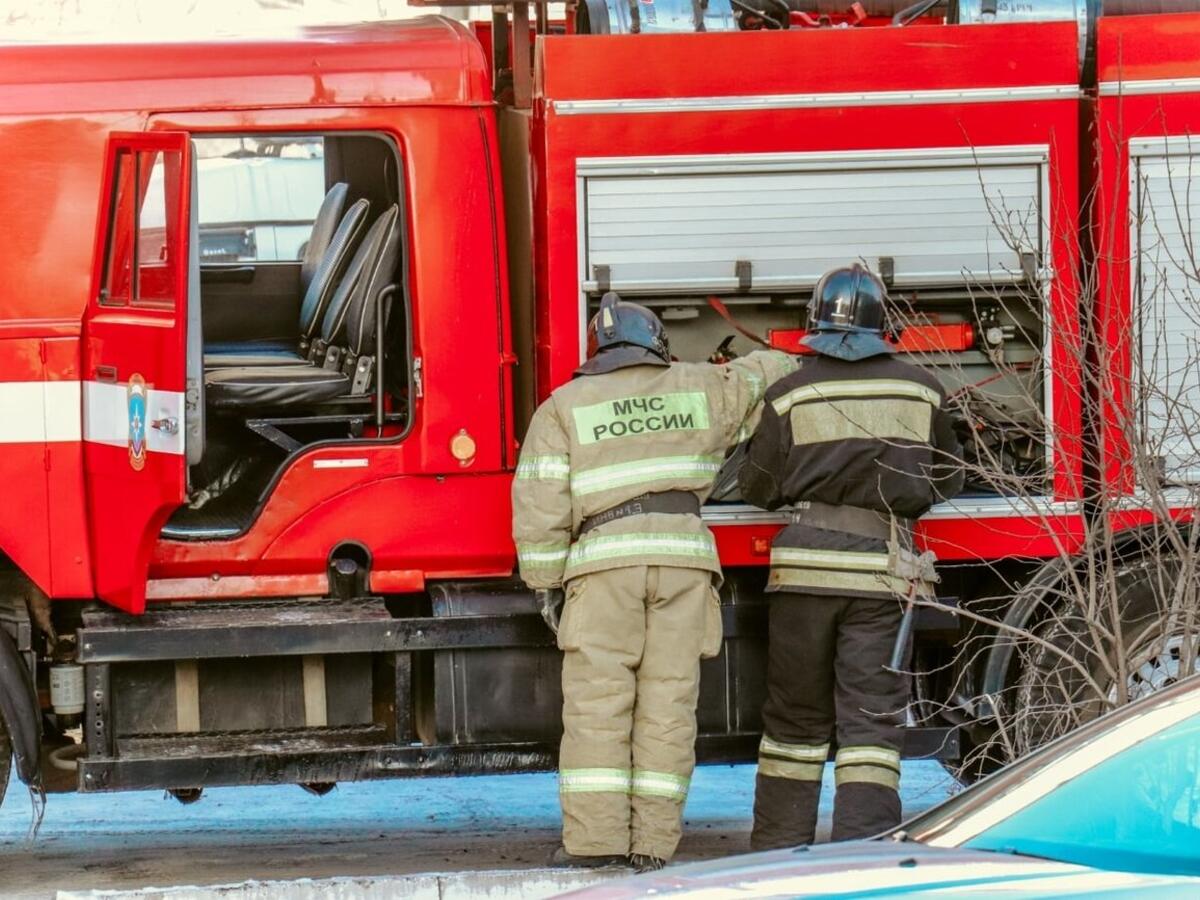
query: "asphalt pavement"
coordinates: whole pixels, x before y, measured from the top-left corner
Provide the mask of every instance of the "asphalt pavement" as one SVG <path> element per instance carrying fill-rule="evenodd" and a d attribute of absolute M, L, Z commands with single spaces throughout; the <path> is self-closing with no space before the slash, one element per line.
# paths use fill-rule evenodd
<path fill-rule="evenodd" d="M 30 840 L 31 803 L 23 786 L 14 781 L 0 809 L 0 897 L 52 897 L 58 890 L 123 889 L 153 886 L 231 884 L 245 881 L 533 868 L 543 865 L 558 840 L 560 820 L 554 774 L 413 779 L 345 784 L 318 798 L 295 786 L 207 789 L 198 802 L 185 806 L 162 792 L 51 795 L 38 833 Z M 676 859 L 695 860 L 747 851 L 756 769 L 752 766 L 705 766 L 697 770 L 685 812 L 685 836 Z M 904 765 L 903 794 L 906 815 L 940 802 L 957 787 L 936 762 L 912 761 Z M 827 771 L 821 826 L 827 832 L 833 790 L 831 765 Z"/>

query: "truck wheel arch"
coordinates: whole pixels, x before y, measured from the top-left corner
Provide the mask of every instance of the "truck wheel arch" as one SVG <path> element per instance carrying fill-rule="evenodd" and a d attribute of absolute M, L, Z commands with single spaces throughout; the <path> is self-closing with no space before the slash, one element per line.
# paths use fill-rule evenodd
<path fill-rule="evenodd" d="M 30 673 L 12 637 L 0 628 L 0 716 L 7 732 L 18 776 L 27 784 L 33 786 L 39 785 L 41 780 L 40 750 L 41 742 L 41 719 L 35 690 Z"/>
<path fill-rule="evenodd" d="M 1049 608 L 1050 598 L 1072 569 L 1078 569 L 1087 563 L 1086 557 L 1052 559 L 1036 570 L 1032 577 L 1022 585 L 1002 619 L 1004 625 L 1023 630 L 1028 628 Z M 997 696 L 1012 684 L 1009 676 L 1016 642 L 1007 634 L 998 631 L 994 636 L 987 653 L 980 684 L 982 697 Z M 1162 544 L 1161 525 L 1152 524 L 1129 528 L 1114 537 L 1111 553 L 1129 563 L 1153 550 L 1153 546 Z M 1186 539 L 1190 542 L 1190 525 L 1182 525 Z M 995 715 L 996 709 L 983 712 Z"/>
<path fill-rule="evenodd" d="M 1002 621 L 1005 626 L 1018 629 L 1025 629 L 1045 605 L 1050 594 L 1066 577 L 1068 568 L 1080 564 L 1075 560 L 1058 558 L 1049 561 L 1036 571 L 1030 579 L 1023 584 L 1006 611 Z M 998 696 L 1009 684 L 1009 674 L 1016 642 L 1009 636 L 1013 633 L 1007 630 L 995 632 L 987 653 L 979 691 L 983 697 Z M 993 709 L 985 712 L 993 716 L 998 712 Z"/>

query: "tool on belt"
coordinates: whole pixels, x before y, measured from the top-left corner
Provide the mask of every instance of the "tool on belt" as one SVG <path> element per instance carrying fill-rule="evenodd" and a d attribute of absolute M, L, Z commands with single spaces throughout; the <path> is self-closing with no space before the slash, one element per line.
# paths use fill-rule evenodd
<path fill-rule="evenodd" d="M 919 554 L 893 539 L 888 542 L 889 554 L 888 571 L 890 575 L 904 579 L 908 584 L 903 613 L 888 668 L 898 673 L 904 665 L 915 624 L 915 602 L 918 594 L 930 596 L 934 593 L 932 586 L 940 582 L 940 577 L 936 571 L 936 555 L 929 550 Z M 911 542 L 911 531 L 908 538 Z"/>
<path fill-rule="evenodd" d="M 905 603 L 905 607 L 887 668 L 894 672 L 901 672 L 912 636 L 915 618 L 915 598 L 918 585 L 914 581 L 909 588 Z"/>

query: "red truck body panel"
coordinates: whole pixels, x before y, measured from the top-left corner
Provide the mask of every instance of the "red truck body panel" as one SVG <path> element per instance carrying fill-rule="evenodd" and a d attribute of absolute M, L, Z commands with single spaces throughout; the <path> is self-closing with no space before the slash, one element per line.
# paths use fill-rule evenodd
<path fill-rule="evenodd" d="M 490 80 L 482 49 L 465 28 L 442 18 L 374 25 L 308 29 L 273 40 L 164 44 L 5 47 L 0 57 L 0 154 L 19 173 L 0 196 L 6 247 L 0 265 L 0 405 L 9 424 L 0 440 L 0 472 L 10 487 L 6 514 L 0 515 L 0 548 L 51 597 L 88 597 L 96 595 L 84 480 L 82 394 L 96 373 L 82 370 L 80 334 L 93 274 L 105 142 L 111 132 L 143 129 L 227 132 L 340 130 L 382 133 L 396 141 L 406 174 L 414 355 L 423 358 L 425 390 L 407 438 L 391 443 L 356 442 L 351 452 L 315 448 L 291 462 L 249 533 L 234 541 L 187 544 L 160 543 L 150 564 L 150 579 L 276 573 L 322 578 L 331 545 L 352 538 L 371 546 L 377 570 L 420 573 L 480 575 L 511 572 L 507 477 L 485 477 L 512 463 L 505 253 Z M 464 428 L 476 440 L 477 455 L 465 466 L 451 455 L 448 443 Z M 349 456 L 354 468 L 325 468 L 320 461 Z M 170 595 L 175 588 L 150 584 L 152 596 Z M 441 510 L 439 529 L 428 528 L 433 509 Z"/>
<path fill-rule="evenodd" d="M 507 264 L 497 127 L 485 49 L 468 29 L 440 18 L 406 22 L 306 30 L 276 39 L 174 44 L 5 47 L 0 56 L 0 155 L 16 173 L 0 197 L 6 249 L 0 257 L 0 475 L 10 487 L 8 510 L 0 514 L 0 548 L 51 597 L 95 597 L 100 543 L 89 516 L 83 404 L 96 362 L 83 343 L 85 310 L 95 289 L 97 210 L 107 139 L 113 131 L 186 132 L 194 135 L 317 132 L 372 132 L 393 140 L 403 167 L 413 354 L 421 363 L 422 384 L 405 435 L 307 447 L 282 468 L 249 530 L 229 541 L 156 541 L 147 561 L 130 563 L 152 599 L 323 593 L 329 548 L 351 539 L 370 548 L 375 590 L 418 591 L 428 579 L 508 576 L 513 572 L 509 487 L 516 452 Z M 1082 100 L 1076 23 L 627 36 L 558 35 L 538 37 L 531 134 L 537 400 L 568 379 L 580 358 L 582 311 L 578 162 L 583 159 L 1024 148 L 1045 148 L 1048 254 L 1053 490 L 1031 509 L 965 502 L 939 509 L 920 525 L 923 543 L 949 562 L 1059 556 L 1081 546 L 1085 400 L 1075 357 L 1080 338 L 1079 212 L 1088 174 L 1107 184 L 1092 229 L 1114 251 L 1105 263 L 1100 309 L 1116 364 L 1128 371 L 1130 290 L 1127 146 L 1130 138 L 1193 133 L 1200 124 L 1200 94 L 1185 82 L 1157 92 L 1146 83 L 1200 78 L 1194 50 L 1200 15 L 1101 20 L 1098 57 L 1101 84 L 1139 82 L 1135 97 L 1101 92 L 1094 111 L 1102 132 L 1117 135 L 1096 153 L 1093 173 L 1080 172 Z M 710 516 L 725 565 L 762 565 L 779 518 L 727 515 L 718 510 Z M 1113 408 L 1101 413 L 1108 478 L 1126 492 Z M 451 453 L 451 441 L 466 431 L 477 451 L 465 464 Z M 120 504 L 122 493 L 115 487 L 90 503 Z M 137 611 L 144 602 L 135 590 L 126 607 Z"/>
<path fill-rule="evenodd" d="M 1134 245 L 1140 225 L 1157 216 L 1168 229 L 1177 215 L 1190 223 L 1189 199 L 1195 197 L 1195 185 L 1182 181 L 1167 189 L 1175 193 L 1152 210 L 1145 200 L 1140 206 L 1132 192 L 1138 189 L 1136 169 L 1139 159 L 1157 160 L 1181 153 L 1186 158 L 1200 150 L 1193 137 L 1200 129 L 1200 16 L 1184 14 L 1101 19 L 1097 30 L 1097 96 L 1095 103 L 1095 159 L 1096 197 L 1091 217 L 1097 268 L 1097 327 L 1106 356 L 1100 364 L 1113 375 L 1108 392 L 1114 401 L 1104 407 L 1100 422 L 1104 485 L 1113 494 L 1137 494 L 1136 463 L 1128 438 L 1143 426 L 1137 422 L 1138 356 L 1142 349 L 1143 312 L 1139 308 L 1139 274 Z M 1126 526 L 1151 519 L 1154 513 L 1133 508 L 1120 515 Z M 1165 377 L 1171 361 L 1163 359 L 1151 376 Z M 1145 254 L 1153 260 L 1155 247 L 1148 247 Z"/>

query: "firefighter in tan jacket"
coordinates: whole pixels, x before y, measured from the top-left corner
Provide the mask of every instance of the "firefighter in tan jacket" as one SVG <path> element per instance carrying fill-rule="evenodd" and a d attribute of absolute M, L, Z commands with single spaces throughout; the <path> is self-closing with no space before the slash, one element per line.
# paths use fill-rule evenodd
<path fill-rule="evenodd" d="M 700 660 L 719 653 L 722 633 L 717 589 L 720 573 L 714 539 L 698 515 L 730 445 L 750 431 L 745 427 L 770 384 L 796 368 L 791 358 L 778 352 L 757 352 L 726 365 L 671 363 L 662 323 L 651 311 L 607 293 L 588 329 L 588 361 L 536 411 L 524 444 L 513 488 L 514 532 L 522 578 L 534 591 L 563 651 L 564 734 L 561 746 L 559 781 L 564 840 L 553 861 L 560 865 L 599 866 L 628 861 L 640 870 L 660 867 L 673 855 L 681 835 L 681 814 L 693 767 Z M 567 596 L 559 623 L 556 602 L 564 583 Z"/>

